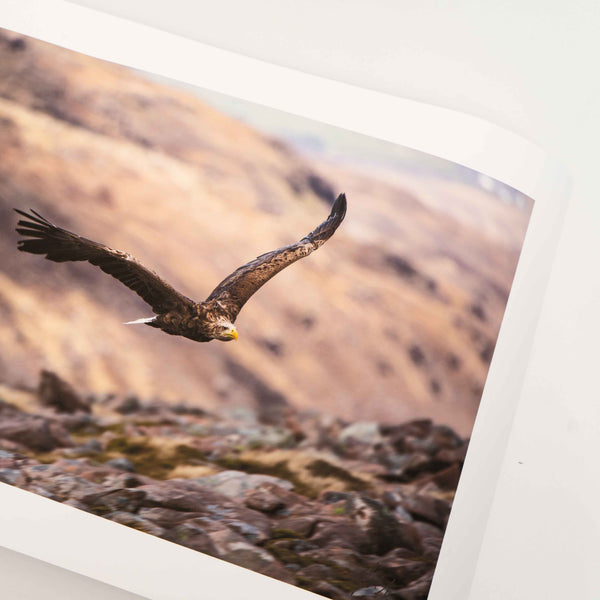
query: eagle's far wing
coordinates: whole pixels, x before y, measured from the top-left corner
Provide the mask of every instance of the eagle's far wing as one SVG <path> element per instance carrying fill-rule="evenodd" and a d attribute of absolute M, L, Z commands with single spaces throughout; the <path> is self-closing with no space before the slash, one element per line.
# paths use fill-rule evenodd
<path fill-rule="evenodd" d="M 211 293 L 206 301 L 215 300 L 219 302 L 223 311 L 232 322 L 248 299 L 264 284 L 279 272 L 296 261 L 308 255 L 325 243 L 334 233 L 344 218 L 346 211 L 346 201 L 345 194 L 340 194 L 334 203 L 330 214 L 327 219 L 308 235 L 296 243 L 264 254 L 237 269 L 221 282 Z"/>
<path fill-rule="evenodd" d="M 78 261 L 86 261 L 101 268 L 104 272 L 114 277 L 136 293 L 151 306 L 154 312 L 160 314 L 194 302 L 178 292 L 154 273 L 142 265 L 132 256 L 87 239 L 54 225 L 32 209 L 30 214 L 14 209 L 26 219 L 19 220 L 16 231 L 27 238 L 19 240 L 18 245 L 19 250 L 35 254 L 45 254 L 46 258 L 55 262 Z"/>

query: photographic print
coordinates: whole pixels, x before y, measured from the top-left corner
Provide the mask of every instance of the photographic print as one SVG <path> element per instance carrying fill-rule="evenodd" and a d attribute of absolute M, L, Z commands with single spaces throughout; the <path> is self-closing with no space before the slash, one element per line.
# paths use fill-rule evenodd
<path fill-rule="evenodd" d="M 5 30 L 0 33 L 0 317 L 0 481 L 331 598 L 382 597 L 417 600 L 427 595 L 533 205 L 530 199 L 506 185 L 460 165 L 396 145 L 109 63 Z"/>

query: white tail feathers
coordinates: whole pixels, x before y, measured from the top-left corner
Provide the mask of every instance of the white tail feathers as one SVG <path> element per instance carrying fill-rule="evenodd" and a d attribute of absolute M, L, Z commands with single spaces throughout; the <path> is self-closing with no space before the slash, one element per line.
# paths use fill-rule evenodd
<path fill-rule="evenodd" d="M 141 318 L 136 320 L 124 323 L 125 324 L 129 325 L 130 324 L 141 324 L 153 322 L 157 317 L 155 316 L 153 317 L 145 318 Z"/>

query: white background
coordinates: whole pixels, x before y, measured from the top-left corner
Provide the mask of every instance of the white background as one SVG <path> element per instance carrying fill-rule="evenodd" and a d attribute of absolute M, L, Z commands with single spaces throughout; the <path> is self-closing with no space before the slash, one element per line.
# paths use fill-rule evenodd
<path fill-rule="evenodd" d="M 519 408 L 472 587 L 451 589 L 444 579 L 457 557 L 442 557 L 432 595 L 442 599 L 599 599 L 600 581 L 596 574 L 600 562 L 599 491 L 597 459 L 600 455 L 600 397 L 597 385 L 600 282 L 600 184 L 598 178 L 600 126 L 600 34 L 600 3 L 589 0 L 568 4 L 548 1 L 504 2 L 382 1 L 378 2 L 306 0 L 301 4 L 287 0 L 266 0 L 213 2 L 172 0 L 168 3 L 130 0 L 125 7 L 112 0 L 87 0 L 84 4 L 118 8 L 120 14 L 173 30 L 207 43 L 327 77 L 471 113 L 520 134 L 559 154 L 574 176 L 575 190 L 536 337 L 524 395 Z"/>

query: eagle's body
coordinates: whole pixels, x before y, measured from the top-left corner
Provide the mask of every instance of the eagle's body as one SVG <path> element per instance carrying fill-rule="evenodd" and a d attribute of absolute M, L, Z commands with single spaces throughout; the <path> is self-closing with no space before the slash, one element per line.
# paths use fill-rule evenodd
<path fill-rule="evenodd" d="M 132 256 L 79 236 L 56 226 L 33 210 L 30 214 L 14 209 L 25 218 L 18 222 L 17 232 L 27 237 L 19 241 L 18 250 L 36 254 L 44 254 L 48 259 L 56 262 L 75 261 L 87 261 L 114 277 L 134 291 L 150 305 L 156 316 L 131 322 L 144 323 L 172 335 L 179 335 L 200 342 L 205 342 L 215 339 L 226 341 L 238 338 L 234 323 L 240 310 L 249 298 L 265 283 L 284 268 L 314 251 L 331 237 L 344 218 L 346 210 L 345 194 L 341 194 L 334 203 L 329 217 L 312 232 L 295 244 L 283 247 L 260 256 L 234 271 L 217 286 L 204 302 L 196 302 L 179 293 L 152 271 L 144 267 Z"/>
<path fill-rule="evenodd" d="M 147 325 L 158 328 L 167 333 L 173 335 L 181 335 L 198 342 L 206 342 L 218 337 L 215 326 L 218 322 L 219 310 L 215 302 L 209 303 L 196 303 L 188 309 L 170 311 L 148 320 L 142 319 Z M 229 326 L 229 322 L 225 322 L 226 330 L 232 330 Z"/>

